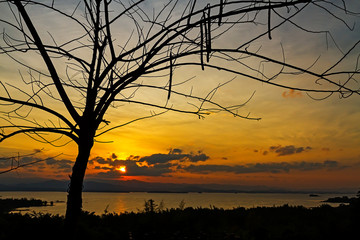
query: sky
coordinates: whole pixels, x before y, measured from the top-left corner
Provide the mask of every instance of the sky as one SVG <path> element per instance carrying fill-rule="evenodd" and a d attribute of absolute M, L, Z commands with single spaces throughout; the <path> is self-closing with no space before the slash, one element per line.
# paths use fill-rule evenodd
<path fill-rule="evenodd" d="M 153 182 L 196 183 L 217 183 L 256 186 L 266 186 L 290 189 L 358 189 L 360 185 L 360 96 L 355 94 L 347 99 L 335 94 L 323 100 L 315 100 L 325 95 L 308 93 L 273 86 L 230 73 L 209 69 L 202 70 L 197 66 L 175 69 L 173 82 L 178 83 L 193 77 L 190 82 L 180 85 L 174 85 L 174 91 L 192 92 L 203 97 L 220 84 L 233 80 L 217 90 L 212 100 L 225 105 L 246 104 L 238 110 L 239 114 L 262 119 L 252 120 L 238 118 L 224 112 L 213 113 L 200 120 L 196 115 L 173 112 L 135 122 L 107 133 L 98 138 L 91 153 L 86 178 L 97 179 L 139 180 Z M 319 8 L 311 8 L 293 19 L 301 26 L 321 33 L 316 34 L 302 31 L 289 23 L 272 32 L 272 40 L 266 35 L 252 44 L 249 49 L 258 49 L 262 54 L 286 61 L 304 68 L 314 65 L 311 69 L 322 72 L 341 58 L 341 51 L 345 52 L 360 39 L 359 16 L 351 16 L 336 12 L 345 22 L 339 21 Z M 18 135 L 0 143 L 0 170 L 4 171 L 17 164 L 26 164 L 39 160 L 43 161 L 3 174 L 0 178 L 11 177 L 25 180 L 32 178 L 67 179 L 77 154 L 77 144 L 60 138 L 59 144 L 68 144 L 58 147 L 37 142 L 24 135 Z M 49 17 L 50 13 L 29 7 L 35 23 L 46 42 L 51 42 L 48 32 L 60 42 L 76 36 L 78 29 L 70 26 L 57 15 Z M 0 54 L 0 80 L 2 84 L 9 83 L 25 91 L 30 91 L 20 78 L 30 79 L 29 71 L 5 54 Z M 225 35 L 225 40 L 214 41 L 215 46 L 227 46 L 238 45 L 267 28 L 267 23 L 262 26 L 244 24 L 235 27 Z M 121 124 L 136 118 L 148 116 L 153 109 L 140 106 L 124 104 L 110 110 L 106 116 L 114 125 Z M 302 75 L 283 74 L 276 80 L 294 87 L 327 88 L 326 84 L 316 84 L 313 78 Z M 278 71 L 278 67 L 251 59 L 244 59 L 245 63 L 258 68 L 264 68 L 261 73 L 268 74 Z M 41 59 L 37 56 L 15 53 L 15 58 L 43 70 Z M 360 48 L 356 47 L 348 60 L 339 64 L 338 69 L 345 70 L 354 69 Z M 150 91 L 138 91 L 137 98 L 154 101 L 166 101 L 166 97 Z M 144 1 L 143 10 L 151 11 L 162 6 L 160 1 Z M 169 103 L 181 107 L 189 107 L 188 99 L 172 97 Z M 62 105 L 44 96 L 44 103 L 60 112 L 64 111 Z M 44 122 L 48 121 L 47 117 L 33 111 L 28 119 Z M 120 33 L 126 36 L 131 33 L 131 24 L 118 25 Z M 0 7 L 0 16 L 11 19 L 9 8 Z M 58 6 L 64 9 L 73 9 L 70 1 L 60 1 Z M 348 8 L 360 11 L 360 3 L 352 0 Z M 245 72 L 250 70 L 229 61 L 230 66 Z M 59 61 L 57 66 L 64 71 L 66 64 Z M 180 1 L 179 9 L 185 6 L 185 1 Z M 212 63 L 221 64 L 218 59 L 211 59 Z M 0 118 L 0 125 L 6 125 L 4 118 Z M 118 43 L 123 44 L 126 38 L 119 38 Z M 4 88 L 0 88 L 0 94 L 5 96 Z M 16 34 L 8 27 L 7 33 Z M 7 106 L 2 106 L 1 111 L 7 111 Z M 273 15 L 273 23 L 279 20 Z M 74 97 L 74 101 L 80 101 L 78 96 Z M 346 24 L 351 27 L 355 24 L 351 32 Z M 179 13 L 175 11 L 174 18 Z"/>

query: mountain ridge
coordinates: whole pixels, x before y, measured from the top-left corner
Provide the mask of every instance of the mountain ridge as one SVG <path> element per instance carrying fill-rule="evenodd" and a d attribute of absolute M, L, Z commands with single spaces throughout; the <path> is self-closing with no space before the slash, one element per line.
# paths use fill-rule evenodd
<path fill-rule="evenodd" d="M 89 179 L 85 179 L 83 192 L 161 192 L 166 193 L 199 192 L 230 193 L 315 193 L 352 193 L 355 191 L 351 189 L 331 190 L 322 189 L 302 190 L 290 189 L 270 187 L 269 186 L 251 185 L 219 184 L 214 183 L 204 184 L 171 183 L 149 182 L 134 180 L 111 180 Z M 19 182 L 7 180 L 5 184 L 4 180 L 0 184 L 0 191 L 56 191 L 65 192 L 67 191 L 69 180 L 37 179 L 39 180 L 34 179 L 30 182 Z"/>

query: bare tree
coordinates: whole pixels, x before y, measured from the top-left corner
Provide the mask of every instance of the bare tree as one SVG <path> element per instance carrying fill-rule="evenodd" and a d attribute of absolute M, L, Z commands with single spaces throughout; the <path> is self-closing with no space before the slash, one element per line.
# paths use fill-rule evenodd
<path fill-rule="evenodd" d="M 278 56 L 265 55 L 258 43 L 266 38 L 269 42 L 283 25 L 301 30 L 305 34 L 321 34 L 332 40 L 331 33 L 302 26 L 301 19 L 305 11 L 321 11 L 342 24 L 350 33 L 352 26 L 346 18 L 359 15 L 346 6 L 345 1 L 307 0 L 249 0 L 235 1 L 215 0 L 207 2 L 194 0 L 184 1 L 174 0 L 156 1 L 159 8 L 149 5 L 149 1 L 83 0 L 66 4 L 62 1 L 0 0 L 1 9 L 7 9 L 8 14 L 0 19 L 1 24 L 5 25 L 0 52 L 28 69 L 28 75 L 20 77 L 28 87 L 22 88 L 15 85 L 12 79 L 0 83 L 2 113 L 0 125 L 0 142 L 19 134 L 24 134 L 38 141 L 56 145 L 60 138 L 64 136 L 78 144 L 78 154 L 73 167 L 69 185 L 66 216 L 68 223 L 74 223 L 81 212 L 83 181 L 92 147 L 97 138 L 107 132 L 135 121 L 156 116 L 168 111 L 197 115 L 200 119 L 212 112 L 224 111 L 236 117 L 256 119 L 248 115 L 242 115 L 237 111 L 246 103 L 227 106 L 213 100 L 214 93 L 225 84 L 220 84 L 203 96 L 194 94 L 191 89 L 184 87 L 192 78 L 174 82 L 174 73 L 187 67 L 196 67 L 203 70 L 215 69 L 243 78 L 261 82 L 283 88 L 305 92 L 314 97 L 313 93 L 320 93 L 322 99 L 336 93 L 343 97 L 360 94 L 358 82 L 359 39 L 345 50 L 325 69 L 317 68 L 316 60 L 306 66 L 292 64 L 281 49 Z M 119 110 L 124 103 L 146 106 L 153 110 L 150 115 L 118 125 L 112 125 L 106 115 L 111 108 Z M 67 29 L 55 27 L 45 29 L 45 12 L 48 19 L 52 17 L 64 22 Z M 284 81 L 283 77 L 298 79 L 299 75 L 315 84 L 311 87 L 304 85 L 294 85 L 292 81 Z M 234 41 L 229 36 L 240 31 L 242 26 L 250 27 L 255 30 Z M 22 61 L 20 54 L 42 59 L 44 65 L 38 66 L 33 62 Z M 155 100 L 142 97 L 147 92 L 157 93 Z M 30 120 L 29 115 L 37 117 L 46 115 L 47 121 Z M 349 59 L 355 59 L 351 68 L 343 64 Z M 59 138 L 51 138 L 57 133 Z M 189 104 L 177 104 L 182 101 Z"/>

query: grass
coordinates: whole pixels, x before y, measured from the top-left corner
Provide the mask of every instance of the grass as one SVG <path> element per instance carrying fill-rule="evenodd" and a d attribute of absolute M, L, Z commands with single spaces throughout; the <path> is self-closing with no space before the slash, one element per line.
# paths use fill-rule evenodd
<path fill-rule="evenodd" d="M 350 239 L 358 234 L 358 226 L 360 226 L 360 198 L 350 204 L 333 207 L 325 204 L 319 207 L 307 208 L 300 206 L 261 207 L 246 209 L 241 207 L 228 210 L 214 207 L 210 208 L 191 208 L 161 209 L 153 202 L 146 201 L 144 211 L 119 214 L 107 213 L 100 216 L 85 211 L 80 218 L 76 239 L 101 239 L 148 240 L 195 239 L 220 240 L 224 239 L 259 240 L 275 239 L 280 240 L 284 239 L 295 240 Z M 42 214 L 18 214 L 3 212 L 0 216 L 0 239 L 69 239 L 64 230 L 64 218 L 58 215 Z"/>

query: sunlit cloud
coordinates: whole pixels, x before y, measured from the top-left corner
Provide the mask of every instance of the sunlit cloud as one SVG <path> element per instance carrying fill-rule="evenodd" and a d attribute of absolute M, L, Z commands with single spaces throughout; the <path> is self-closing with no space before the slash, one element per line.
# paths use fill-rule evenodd
<path fill-rule="evenodd" d="M 293 89 L 289 89 L 291 90 L 285 91 L 282 93 L 282 97 L 287 98 L 296 98 L 304 96 L 302 94 L 302 93 L 297 91 Z"/>
<path fill-rule="evenodd" d="M 102 177 L 112 178 L 112 177 L 133 176 L 162 176 L 172 172 L 174 171 L 171 168 L 172 164 L 158 164 L 150 166 L 144 166 L 146 165 L 140 166 L 137 163 L 137 162 L 129 160 L 116 160 L 109 166 L 96 166 L 95 169 L 101 170 L 105 170 L 105 172 L 100 172 L 93 175 L 93 176 Z M 126 167 L 126 172 L 119 171 L 118 169 L 122 167 Z"/>
<path fill-rule="evenodd" d="M 120 178 L 124 176 L 170 176 L 175 173 L 180 174 L 188 173 L 197 174 L 208 174 L 220 172 L 239 174 L 264 173 L 288 173 L 292 171 L 304 171 L 327 170 L 340 170 L 348 167 L 337 162 L 339 161 L 327 160 L 320 162 L 309 162 L 305 161 L 291 162 L 280 162 L 240 164 L 233 165 L 227 164 L 206 164 L 205 159 L 211 158 L 200 151 L 196 154 L 192 153 L 188 154 L 179 149 L 175 149 L 166 154 L 162 154 L 158 153 L 143 157 L 135 156 L 131 156 L 126 160 L 121 160 L 108 158 L 106 159 L 99 157 L 92 159 L 89 163 L 96 165 L 95 169 L 104 171 L 96 173 L 93 177 L 115 178 L 114 177 Z M 269 152 L 274 152 L 279 156 L 295 154 L 311 150 L 311 147 L 297 147 L 290 145 L 285 147 L 279 146 L 271 146 Z M 119 171 L 120 168 L 126 169 L 126 171 Z"/>
<path fill-rule="evenodd" d="M 158 153 L 143 157 L 131 155 L 125 160 L 116 159 L 117 157 L 114 153 L 108 158 L 99 157 L 99 156 L 92 159 L 88 162 L 92 165 L 96 165 L 93 169 L 102 170 L 107 171 L 96 174 L 99 176 L 104 177 L 120 177 L 125 175 L 130 176 L 163 176 L 172 173 L 176 171 L 177 167 L 184 163 L 190 163 L 203 162 L 211 158 L 201 151 L 197 151 L 196 153 L 184 153 L 182 149 L 174 148 L 175 149 L 170 149 L 168 153 L 164 154 L 162 153 Z M 127 171 L 119 171 L 120 168 L 125 168 Z"/>
<path fill-rule="evenodd" d="M 121 166 L 115 169 L 122 173 L 126 173 L 127 169 L 126 171 L 126 166 Z"/>

